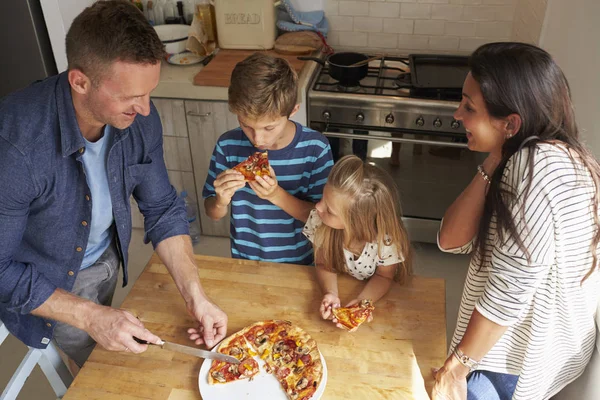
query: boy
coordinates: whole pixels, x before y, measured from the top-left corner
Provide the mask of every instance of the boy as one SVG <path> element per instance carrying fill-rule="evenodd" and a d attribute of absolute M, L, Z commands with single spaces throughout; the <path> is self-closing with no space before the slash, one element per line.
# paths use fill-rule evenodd
<path fill-rule="evenodd" d="M 239 117 L 240 127 L 222 135 L 215 146 L 203 192 L 206 214 L 215 221 L 227 215 L 228 205 L 231 204 L 231 250 L 233 258 L 238 258 L 309 265 L 313 263 L 313 252 L 311 244 L 302 234 L 302 229 L 311 209 L 322 196 L 322 191 L 333 163 L 330 146 L 325 136 L 288 119 L 298 111 L 297 96 L 297 74 L 286 60 L 272 57 L 263 53 L 256 53 L 236 65 L 233 72 L 228 93 L 230 110 Z M 248 188 L 242 174 L 230 169 L 257 151 L 267 151 L 271 169 L 271 177 L 257 177 L 255 182 L 248 182 Z"/>

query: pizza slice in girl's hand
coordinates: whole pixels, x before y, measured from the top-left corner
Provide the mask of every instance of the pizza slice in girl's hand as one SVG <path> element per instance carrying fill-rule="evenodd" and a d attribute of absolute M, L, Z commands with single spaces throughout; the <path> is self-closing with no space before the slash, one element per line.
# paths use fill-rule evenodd
<path fill-rule="evenodd" d="M 349 307 L 341 307 L 332 309 L 332 311 L 339 324 L 349 330 L 352 330 L 356 328 L 366 321 L 371 315 L 374 309 L 371 300 L 365 299 Z"/>
<path fill-rule="evenodd" d="M 248 157 L 247 159 L 236 165 L 233 169 L 243 174 L 246 181 L 255 181 L 256 176 L 270 176 L 269 164 L 268 159 L 268 154 L 265 150 L 265 152 L 256 152 Z"/>

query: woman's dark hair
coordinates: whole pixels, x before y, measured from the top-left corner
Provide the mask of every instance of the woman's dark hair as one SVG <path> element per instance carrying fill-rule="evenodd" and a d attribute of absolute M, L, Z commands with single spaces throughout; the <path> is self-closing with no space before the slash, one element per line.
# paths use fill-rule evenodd
<path fill-rule="evenodd" d="M 485 257 L 485 244 L 492 216 L 497 215 L 499 240 L 503 242 L 503 231 L 514 238 L 522 252 L 530 257 L 510 212 L 510 206 L 515 201 L 513 188 L 503 188 L 500 182 L 508 160 L 523 147 L 529 147 L 527 163 L 533 170 L 535 147 L 538 143 L 558 141 L 563 142 L 568 149 L 569 156 L 575 164 L 574 153 L 589 170 L 595 185 L 595 193 L 592 201 L 593 213 L 596 229 L 591 246 L 593 261 L 590 271 L 584 276 L 583 281 L 594 271 L 597 263 L 597 246 L 600 240 L 598 205 L 600 181 L 600 166 L 592 154 L 583 144 L 580 139 L 571 100 L 569 85 L 562 71 L 547 52 L 535 46 L 522 43 L 502 42 L 486 44 L 478 48 L 470 57 L 471 74 L 480 86 L 487 110 L 492 118 L 504 118 L 512 114 L 518 114 L 521 118 L 522 123 L 518 132 L 504 143 L 502 150 L 502 158 L 492 177 L 490 186 L 485 201 L 484 209 L 475 246 L 481 264 Z M 533 174 L 529 174 L 529 179 L 524 196 L 528 194 Z"/>

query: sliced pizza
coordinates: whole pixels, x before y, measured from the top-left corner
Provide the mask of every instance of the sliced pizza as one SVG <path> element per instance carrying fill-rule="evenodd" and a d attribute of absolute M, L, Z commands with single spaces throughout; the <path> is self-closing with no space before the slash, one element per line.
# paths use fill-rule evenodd
<path fill-rule="evenodd" d="M 222 353 L 232 355 L 243 361 L 239 366 L 214 360 L 209 373 L 209 384 L 224 383 L 240 379 L 251 378 L 258 373 L 258 366 L 248 361 L 257 362 L 251 357 L 258 356 L 265 361 L 265 369 L 267 373 L 273 374 L 290 400 L 310 400 L 320 384 L 323 373 L 323 368 L 316 342 L 308 333 L 288 321 L 278 320 L 270 320 L 255 323 L 230 336 L 219 347 L 218 351 Z"/>
<path fill-rule="evenodd" d="M 265 150 L 265 152 L 256 152 L 248 157 L 247 159 L 236 165 L 233 169 L 243 174 L 246 181 L 255 181 L 257 176 L 270 176 L 270 172 L 268 158 L 268 154 Z"/>
<path fill-rule="evenodd" d="M 217 351 L 223 354 L 230 355 L 240 360 L 240 364 L 233 364 L 223 361 L 214 360 L 209 371 L 208 378 L 208 384 L 225 383 L 243 379 L 252 379 L 255 375 L 259 373 L 259 367 L 257 361 L 253 358 L 256 354 L 247 344 L 243 336 L 236 335 L 232 335 L 221 343 Z"/>
<path fill-rule="evenodd" d="M 357 328 L 369 318 L 372 314 L 374 307 L 371 300 L 365 299 L 349 307 L 341 307 L 332 309 L 333 314 L 339 323 L 348 330 L 352 330 Z"/>

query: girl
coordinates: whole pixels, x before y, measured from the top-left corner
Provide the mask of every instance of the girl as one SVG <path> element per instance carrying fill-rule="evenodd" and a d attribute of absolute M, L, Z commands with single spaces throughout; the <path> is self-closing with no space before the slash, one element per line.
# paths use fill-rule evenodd
<path fill-rule="evenodd" d="M 460 253 L 474 252 L 466 279 L 457 323 L 448 358 L 436 375 L 433 400 L 491 399 L 549 399 L 582 373 L 593 352 L 596 332 L 594 317 L 600 294 L 600 275 L 598 271 L 599 217 L 598 213 L 600 166 L 583 144 L 579 136 L 566 77 L 548 53 L 534 46 L 520 43 L 491 43 L 478 48 L 470 58 L 471 71 L 464 82 L 462 102 L 453 116 L 466 128 L 469 150 L 490 153 L 474 174 L 472 181 L 446 212 L 439 233 L 439 247 L 445 251 Z"/>
<path fill-rule="evenodd" d="M 396 187 L 390 176 L 377 167 L 365 163 L 355 156 L 350 155 L 342 158 L 334 165 L 324 189 L 322 199 L 311 212 L 303 232 L 308 239 L 313 242 L 315 253 L 317 278 L 324 294 L 319 310 L 322 317 L 327 320 L 332 317 L 331 309 L 340 306 L 337 284 L 337 273 L 346 273 L 360 280 L 368 280 L 362 291 L 345 306 L 350 306 L 364 299 L 369 299 L 375 302 L 387 293 L 394 279 L 402 283 L 411 272 L 410 253 L 410 243 L 401 219 L 399 198 Z"/>

